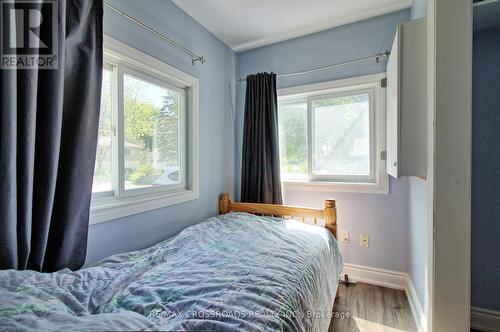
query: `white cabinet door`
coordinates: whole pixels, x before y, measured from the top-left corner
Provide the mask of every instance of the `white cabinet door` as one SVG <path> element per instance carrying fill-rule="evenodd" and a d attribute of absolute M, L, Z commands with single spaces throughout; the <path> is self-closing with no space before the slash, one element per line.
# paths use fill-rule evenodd
<path fill-rule="evenodd" d="M 387 110 L 387 143 L 387 153 L 386 172 L 397 179 L 399 176 L 399 172 L 398 168 L 400 127 L 400 99 L 401 95 L 400 86 L 400 40 L 401 32 L 399 26 L 396 32 L 395 40 L 387 64 Z"/>

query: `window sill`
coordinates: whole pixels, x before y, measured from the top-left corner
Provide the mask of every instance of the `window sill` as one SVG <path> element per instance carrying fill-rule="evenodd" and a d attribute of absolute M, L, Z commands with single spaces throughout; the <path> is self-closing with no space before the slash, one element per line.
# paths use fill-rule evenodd
<path fill-rule="evenodd" d="M 191 189 L 180 189 L 157 194 L 144 195 L 133 197 L 122 198 L 120 199 L 113 197 L 97 198 L 92 200 L 90 214 L 90 224 L 95 224 L 112 220 L 165 207 L 190 201 L 199 199 L 199 192 Z"/>
<path fill-rule="evenodd" d="M 389 194 L 389 182 L 387 176 L 383 176 L 383 180 L 377 183 L 345 182 L 316 181 L 304 180 L 286 180 L 281 182 L 284 190 L 324 191 L 335 192 L 363 193 L 382 194 Z"/>

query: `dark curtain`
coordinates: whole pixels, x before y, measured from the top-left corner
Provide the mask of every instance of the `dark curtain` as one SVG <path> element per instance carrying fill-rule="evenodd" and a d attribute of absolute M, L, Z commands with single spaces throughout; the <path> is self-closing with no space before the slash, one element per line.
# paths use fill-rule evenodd
<path fill-rule="evenodd" d="M 278 204 L 282 204 L 282 198 L 280 177 L 279 156 L 278 125 L 276 79 L 275 73 L 260 73 L 247 76 L 246 81 L 246 88 L 242 161 L 241 194 L 241 201 L 246 202 Z"/>
<path fill-rule="evenodd" d="M 102 0 L 59 0 L 57 4 L 56 16 L 52 22 L 56 25 L 57 53 L 58 69 L 16 69 L 0 70 L 1 93 L 0 158 L 0 269 L 27 269 L 49 272 L 63 268 L 78 269 L 83 265 L 86 255 L 90 200 L 98 129 L 101 86 L 102 54 L 102 21 L 103 15 Z M 39 2 L 39 7 L 45 18 L 38 31 L 41 40 L 49 40 L 53 30 L 48 18 L 47 2 Z M 2 21 L 3 29 L 13 29 L 12 22 Z"/>

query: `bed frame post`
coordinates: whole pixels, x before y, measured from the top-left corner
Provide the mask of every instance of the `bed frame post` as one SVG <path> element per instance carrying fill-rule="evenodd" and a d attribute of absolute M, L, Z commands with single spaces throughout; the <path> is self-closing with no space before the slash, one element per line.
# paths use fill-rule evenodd
<path fill-rule="evenodd" d="M 337 221 L 336 208 L 336 204 L 335 200 L 331 199 L 330 199 L 325 200 L 324 214 L 325 226 L 332 234 L 336 239 L 337 237 Z"/>
<path fill-rule="evenodd" d="M 222 193 L 220 196 L 219 211 L 221 215 L 229 212 L 230 201 L 229 194 L 227 193 Z"/>
<path fill-rule="evenodd" d="M 331 199 L 326 199 L 325 202 L 324 213 L 325 227 L 330 231 L 333 236 L 337 239 L 337 221 L 336 208 L 336 204 L 335 200 Z M 337 288 L 337 291 L 335 297 L 336 301 L 339 297 L 339 288 Z"/>

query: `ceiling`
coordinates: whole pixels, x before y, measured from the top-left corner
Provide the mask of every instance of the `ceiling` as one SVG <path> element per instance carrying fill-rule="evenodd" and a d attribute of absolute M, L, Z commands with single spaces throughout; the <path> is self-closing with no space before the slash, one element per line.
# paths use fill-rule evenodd
<path fill-rule="evenodd" d="M 239 52 L 324 30 L 334 27 L 409 8 L 414 0 L 203 0 L 173 0 L 178 6 L 234 50 Z"/>

